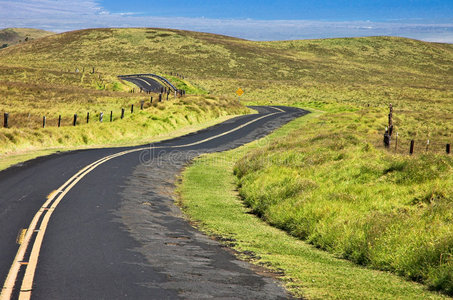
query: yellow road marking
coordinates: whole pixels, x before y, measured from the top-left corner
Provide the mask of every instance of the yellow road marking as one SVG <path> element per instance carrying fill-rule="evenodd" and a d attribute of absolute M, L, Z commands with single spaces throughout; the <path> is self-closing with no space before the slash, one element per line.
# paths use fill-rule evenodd
<path fill-rule="evenodd" d="M 19 296 L 19 300 L 30 300 L 32 287 L 40 250 L 49 221 L 52 214 L 65 195 L 85 176 L 100 165 L 114 158 L 138 151 L 148 150 L 149 146 L 125 151 L 110 155 L 100 159 L 88 165 L 80 170 L 67 181 L 59 188 L 48 195 L 47 200 L 33 218 L 28 230 L 24 233 L 24 237 L 13 262 L 0 295 L 0 300 L 10 300 L 21 265 L 27 265 Z M 187 147 L 200 144 L 236 131 L 262 119 L 277 114 L 277 113 L 265 115 L 250 121 L 231 130 L 203 140 L 189 144 L 173 146 L 153 147 L 153 149 L 164 148 L 178 148 Z M 37 235 L 33 245 L 29 261 L 29 263 L 23 262 L 24 257 L 32 236 L 37 231 Z M 43 213 L 45 213 L 39 229 L 36 228 L 39 220 Z M 52 204 L 50 208 L 46 209 L 51 202 Z"/>
<path fill-rule="evenodd" d="M 152 85 L 148 82 L 145 80 L 141 78 L 136 78 L 135 76 L 134 78 L 144 82 L 149 86 L 152 87 Z"/>
<path fill-rule="evenodd" d="M 48 195 L 46 199 L 49 199 L 54 197 L 56 193 L 59 193 L 57 192 L 59 191 L 55 190 L 53 191 Z"/>
<path fill-rule="evenodd" d="M 2 291 L 0 295 L 0 300 L 10 300 L 14 287 L 21 265 L 22 260 L 23 261 L 29 243 L 33 233 L 36 232 L 36 227 L 39 219 L 44 211 L 45 210 L 41 208 L 35 215 L 32 220 L 23 240 L 19 248 L 9 272 L 5 281 Z M 68 183 L 92 165 L 95 163 L 92 163 L 78 172 L 72 177 L 66 183 L 62 185 L 60 189 L 65 187 Z M 49 198 L 42 206 L 46 208 L 53 199 L 53 198 Z"/>
<path fill-rule="evenodd" d="M 272 107 L 272 108 L 277 110 L 281 112 L 285 112 L 285 111 L 277 107 L 270 106 Z"/>
<path fill-rule="evenodd" d="M 21 245 L 25 237 L 25 235 L 27 231 L 27 229 L 21 229 L 21 230 L 18 235 L 16 241 L 16 243 L 20 245 L 20 243 Z"/>
<path fill-rule="evenodd" d="M 266 115 L 248 122 L 235 128 L 231 130 L 215 136 L 205 139 L 201 141 L 196 142 L 189 144 L 181 145 L 177 146 L 173 146 L 170 148 L 178 148 L 187 147 L 200 144 L 228 134 L 241 129 L 255 122 L 267 117 L 277 114 L 278 113 L 272 113 L 267 115 Z"/>

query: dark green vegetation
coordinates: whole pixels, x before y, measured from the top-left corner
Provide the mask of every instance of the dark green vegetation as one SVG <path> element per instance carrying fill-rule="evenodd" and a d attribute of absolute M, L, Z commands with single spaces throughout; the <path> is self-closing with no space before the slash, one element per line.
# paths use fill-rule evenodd
<path fill-rule="evenodd" d="M 240 193 L 254 212 L 271 224 L 287 231 L 292 235 L 305 240 L 318 247 L 362 265 L 368 265 L 380 270 L 389 270 L 414 280 L 427 283 L 431 288 L 453 294 L 452 230 L 453 226 L 453 157 L 429 153 L 414 157 L 390 154 L 375 148 L 360 133 L 370 119 L 348 112 L 340 114 L 326 114 L 311 120 L 304 126 L 293 132 L 287 137 L 270 142 L 266 145 L 247 154 L 236 164 L 235 173 L 240 179 Z M 349 129 L 350 124 L 359 124 L 354 130 Z"/>
<path fill-rule="evenodd" d="M 25 28 L 8 28 L 0 30 L 0 49 L 8 47 L 19 43 L 32 41 L 32 40 L 51 35 L 55 34 L 55 33 L 47 31 L 37 29 Z"/>
<path fill-rule="evenodd" d="M 312 114 L 294 121 L 280 129 L 267 138 L 228 152 L 206 155 L 196 160 L 183 174 L 183 181 L 179 188 L 181 205 L 198 227 L 209 234 L 219 237 L 220 241 L 236 250 L 239 256 L 258 265 L 269 267 L 285 284 L 289 291 L 297 297 L 309 299 L 439 299 L 448 297 L 429 291 L 425 286 L 411 282 L 393 274 L 361 267 L 345 260 L 339 259 L 277 229 L 269 226 L 264 222 L 250 214 L 251 209 L 244 206 L 236 191 L 237 181 L 232 171 L 236 161 L 250 151 L 259 151 L 264 143 L 288 139 L 300 128 L 317 121 L 319 114 Z M 273 187 L 279 190 L 277 199 L 285 198 L 280 191 L 285 188 L 274 184 Z M 278 172 L 277 179 L 271 182 L 281 179 L 282 175 Z"/>
<path fill-rule="evenodd" d="M 18 108 L 23 98 L 25 107 L 37 107 L 36 118 L 40 118 L 44 109 L 50 109 L 54 116 L 67 106 L 66 114 L 71 115 L 77 107 L 100 111 L 137 103 L 140 97 L 126 92 L 132 87 L 117 80 L 116 75 L 134 73 L 183 74 L 185 79 L 177 79 L 177 84 L 197 94 L 209 94 L 222 97 L 229 103 L 236 98 L 234 92 L 240 87 L 246 92 L 241 98 L 248 104 L 286 104 L 322 111 L 321 115 L 302 125 L 287 138 L 274 141 L 245 155 L 235 168 L 240 179 L 241 193 L 254 211 L 267 221 L 317 246 L 361 264 L 398 273 L 411 279 L 426 283 L 433 288 L 453 295 L 452 182 L 452 159 L 442 153 L 446 143 L 452 143 L 453 123 L 453 45 L 430 43 L 401 38 L 381 37 L 275 42 L 254 42 L 202 33 L 154 29 L 102 29 L 69 32 L 6 48 L 0 51 L 0 97 L 7 100 L 0 109 L 27 113 Z M 399 134 L 400 154 L 388 153 L 382 146 L 382 133 L 387 124 L 388 103 L 394 104 L 394 123 Z M 410 138 L 416 140 L 416 155 L 410 158 L 406 155 Z M 431 141 L 430 150 L 424 151 L 427 138 Z M 46 101 L 58 100 L 51 103 L 55 108 L 47 108 Z"/>

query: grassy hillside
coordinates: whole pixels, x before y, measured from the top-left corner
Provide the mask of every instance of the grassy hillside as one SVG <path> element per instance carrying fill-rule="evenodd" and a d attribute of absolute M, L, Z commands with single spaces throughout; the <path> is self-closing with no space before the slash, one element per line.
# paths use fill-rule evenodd
<path fill-rule="evenodd" d="M 189 94 L 201 94 L 174 100 L 173 95 L 169 102 L 157 103 L 157 94 L 141 94 L 133 84 L 116 78 L 119 74 L 144 72 L 142 68 L 132 68 L 128 70 L 118 70 L 115 66 L 122 57 L 113 56 L 100 60 L 105 67 L 101 70 L 97 63 L 79 64 L 77 58 L 97 62 L 102 50 L 103 40 L 90 40 L 90 44 L 85 47 L 82 40 L 72 32 L 33 40 L 0 50 L 0 121 L 3 128 L 4 113 L 9 113 L 9 129 L 0 128 L 0 155 L 10 155 L 50 148 L 59 149 L 144 142 L 184 127 L 196 125 L 229 115 L 246 113 L 248 111 L 234 99 L 212 96 L 203 96 L 205 92 L 187 81 L 175 76 L 168 76 L 177 86 L 186 88 Z M 140 65 L 140 55 L 131 56 L 136 67 Z M 73 128 L 72 123 L 74 114 L 78 115 L 78 126 Z M 121 108 L 126 110 L 126 117 L 120 121 Z M 104 122 L 100 125 L 99 118 L 101 111 L 104 115 Z M 145 102 L 144 111 L 139 111 L 141 101 Z M 90 123 L 85 125 L 87 113 L 90 113 Z M 62 119 L 61 124 L 62 128 L 57 128 L 59 115 Z M 46 117 L 46 129 L 42 128 L 43 117 Z M 135 105 L 135 113 L 130 115 L 131 105 Z M 113 122 L 110 124 L 110 112 L 113 112 Z M 92 30 L 85 33 L 95 33 L 99 30 Z M 108 46 L 115 48 L 116 41 Z M 81 49 L 76 49 L 73 45 L 80 45 Z M 150 97 L 154 97 L 154 102 L 150 104 Z M 148 68 L 146 72 L 155 71 Z M 14 30 L 23 33 L 27 31 Z M 131 48 L 136 47 L 130 43 Z"/>
<path fill-rule="evenodd" d="M 119 74 L 152 72 L 170 76 L 180 86 L 186 86 L 201 99 L 215 95 L 232 104 L 239 86 L 246 92 L 241 98 L 247 104 L 285 104 L 308 108 L 322 113 L 299 128 L 288 138 L 274 141 L 245 155 L 235 166 L 244 200 L 263 219 L 321 248 L 364 265 L 395 272 L 411 279 L 426 283 L 432 288 L 453 294 L 453 254 L 451 206 L 453 202 L 451 186 L 453 160 L 444 154 L 445 144 L 453 142 L 453 45 L 430 43 L 401 38 L 379 37 L 273 42 L 254 42 L 228 37 L 202 33 L 144 28 L 140 29 L 101 29 L 76 31 L 47 37 L 0 50 L 0 97 L 7 100 L 1 102 L 0 111 L 12 111 L 22 116 L 19 127 L 26 127 L 29 114 L 39 120 L 48 109 L 54 117 L 61 113 L 70 116 L 76 111 L 106 111 L 136 103 L 143 97 L 128 92 L 133 87 L 115 78 Z M 382 145 L 382 135 L 386 125 L 389 103 L 393 103 L 395 131 L 399 134 L 398 150 L 385 150 Z M 416 153 L 411 158 L 407 155 L 410 139 L 416 140 Z M 240 111 L 240 106 L 223 112 Z M 184 79 L 169 75 L 182 74 Z"/>
<path fill-rule="evenodd" d="M 254 212 L 269 223 L 340 257 L 349 259 L 359 264 L 394 272 L 416 281 L 425 282 L 432 288 L 453 294 L 453 239 L 453 206 L 453 157 L 442 154 L 424 153 L 414 157 L 407 155 L 394 155 L 373 147 L 362 133 L 368 130 L 373 121 L 369 116 L 362 116 L 358 112 L 345 112 L 322 115 L 296 130 L 287 137 L 273 141 L 243 156 L 235 165 L 235 172 L 239 179 L 240 193 Z"/>
<path fill-rule="evenodd" d="M 284 284 L 287 289 L 298 299 L 405 299 L 409 300 L 422 299 L 446 299 L 449 297 L 428 290 L 426 286 L 405 280 L 397 275 L 362 267 L 321 250 L 287 234 L 282 230 L 268 226 L 266 223 L 252 215 L 252 210 L 244 205 L 242 198 L 237 195 L 237 182 L 233 172 L 234 162 L 252 150 L 258 151 L 266 142 L 278 140 L 288 140 L 309 122 L 319 117 L 320 113 L 313 113 L 289 123 L 263 139 L 230 151 L 205 155 L 197 159 L 184 171 L 182 183 L 179 187 L 179 203 L 185 212 L 190 215 L 194 224 L 203 231 L 212 235 L 224 244 L 234 248 L 241 257 L 257 265 L 269 267 Z M 273 188 L 283 189 L 274 185 Z"/>
<path fill-rule="evenodd" d="M 407 39 L 390 37 L 380 37 L 274 42 L 252 42 L 218 35 L 172 30 L 148 29 L 99 29 L 76 31 L 47 37 L 34 42 L 0 51 L 0 64 L 14 69 L 22 75 L 24 67 L 34 70 L 52 70 L 57 73 L 79 70 L 91 71 L 93 67 L 104 77 L 98 83 L 102 86 L 106 83 L 109 90 L 118 85 L 113 75 L 151 71 L 162 74 L 179 73 L 200 90 L 218 95 L 233 96 L 236 89 L 241 86 L 246 92 L 242 99 L 251 103 L 276 103 L 295 104 L 326 109 L 341 104 L 358 108 L 367 107 L 380 107 L 383 116 L 388 103 L 392 102 L 395 107 L 396 122 L 401 138 L 425 138 L 429 135 L 433 141 L 443 142 L 453 133 L 451 122 L 442 122 L 453 117 L 451 82 L 453 74 L 453 45 L 429 43 Z M 52 76 L 51 80 L 56 83 L 66 79 Z M 386 126 L 382 121 L 375 129 L 381 130 Z M 84 84 L 95 79 L 79 78 Z"/>
<path fill-rule="evenodd" d="M 14 45 L 19 43 L 26 42 L 43 37 L 51 35 L 56 33 L 37 29 L 25 28 L 7 28 L 0 30 L 0 48 L 3 48 Z"/>

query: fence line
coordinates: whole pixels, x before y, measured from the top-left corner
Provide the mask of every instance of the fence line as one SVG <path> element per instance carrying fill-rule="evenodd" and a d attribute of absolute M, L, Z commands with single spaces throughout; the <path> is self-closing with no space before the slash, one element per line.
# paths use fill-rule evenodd
<path fill-rule="evenodd" d="M 407 153 L 404 148 L 407 144 L 403 142 L 399 136 L 397 131 L 396 134 L 392 134 L 396 131 L 393 124 L 393 106 L 390 102 L 389 106 L 388 123 L 388 127 L 385 128 L 385 132 L 383 136 L 383 143 L 385 148 L 396 153 Z M 433 142 L 428 139 L 424 141 L 418 142 L 414 139 L 411 139 L 409 145 L 409 154 L 411 155 L 422 152 L 426 153 L 430 152 L 439 153 L 444 152 L 442 153 L 450 154 L 450 142 L 445 143 Z M 401 150 L 399 151 L 398 146 Z M 445 150 L 440 150 L 443 148 Z M 403 147 L 403 149 L 400 148 Z"/>
<path fill-rule="evenodd" d="M 15 126 L 11 126 L 11 117 L 10 113 L 4 112 L 3 117 L 3 128 L 12 128 Z M 162 90 L 162 92 L 158 94 L 158 101 L 153 103 L 153 96 L 151 96 L 149 102 L 150 106 L 158 102 L 162 102 L 164 97 L 163 98 L 163 93 L 166 92 L 166 100 L 169 100 L 169 96 L 170 92 L 167 90 Z M 48 116 L 42 116 L 42 125 L 38 125 L 38 129 L 40 127 L 45 128 L 49 125 L 49 121 Z M 72 126 L 76 126 L 81 123 L 78 119 L 78 115 L 74 113 L 72 122 Z M 62 122 L 63 120 L 62 115 L 58 115 L 56 126 L 58 128 L 62 126 Z M 98 116 L 98 120 L 101 124 L 103 122 L 104 112 L 99 112 Z M 140 110 L 144 110 L 146 101 L 142 99 L 139 104 Z M 121 111 L 120 119 L 123 119 L 125 115 L 125 108 L 122 106 Z M 175 98 L 178 94 L 178 96 L 182 97 L 186 94 L 184 90 L 180 90 L 181 92 L 177 94 L 175 92 Z M 110 122 L 114 122 L 114 116 L 113 111 L 110 111 L 110 119 L 109 117 Z M 90 112 L 87 112 L 86 119 L 86 123 L 88 124 L 90 120 Z M 134 104 L 131 104 L 130 111 L 132 115 L 134 112 Z"/>
<path fill-rule="evenodd" d="M 391 153 L 404 154 L 409 154 L 409 155 L 426 153 L 449 154 L 451 153 L 451 142 L 449 141 L 440 142 L 429 139 L 418 139 L 402 138 L 397 135 L 393 135 L 388 142 L 388 146 L 385 142 L 383 144 L 386 150 Z"/>

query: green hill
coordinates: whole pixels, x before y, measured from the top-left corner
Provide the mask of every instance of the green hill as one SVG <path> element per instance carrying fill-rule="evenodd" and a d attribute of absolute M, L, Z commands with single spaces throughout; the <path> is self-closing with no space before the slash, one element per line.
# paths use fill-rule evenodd
<path fill-rule="evenodd" d="M 45 36 L 34 40 L 30 40 L 0 50 L 0 121 L 3 126 L 3 113 L 9 113 L 9 129 L 0 128 L 0 154 L 8 154 L 47 148 L 62 148 L 89 147 L 95 145 L 135 143 L 187 126 L 198 125 L 207 121 L 228 115 L 245 113 L 247 109 L 230 99 L 190 95 L 186 98 L 166 103 L 156 103 L 157 94 L 146 95 L 132 92 L 136 87 L 128 82 L 118 79 L 117 75 L 145 70 L 131 68 L 127 70 L 116 69 L 116 63 L 123 58 L 117 55 L 101 58 L 103 51 L 103 37 L 96 37 L 97 34 L 102 34 L 105 30 L 86 30 Z M 79 116 L 78 122 L 82 125 L 89 111 L 92 119 L 97 120 L 102 111 L 107 121 L 112 110 L 114 124 L 100 126 L 94 122 L 75 128 L 71 128 L 74 113 Z M 140 107 L 140 101 L 145 101 L 145 110 L 133 116 L 128 116 L 123 120 L 118 120 L 122 108 L 129 112 L 131 106 Z M 8 40 L 14 40 L 14 36 L 27 36 L 34 31 L 22 30 L 7 30 Z M 197 87 L 176 78 L 169 78 L 177 85 L 184 86 L 191 92 L 200 91 Z M 56 128 L 60 114 L 62 119 L 62 129 Z M 46 128 L 42 129 L 42 119 L 46 117 Z M 150 97 L 154 97 L 154 102 L 150 104 Z M 89 36 L 79 35 L 86 32 Z M 129 47 L 136 47 L 131 42 Z M 137 54 L 133 59 L 139 59 Z M 137 60 L 134 65 L 140 65 Z"/>
<path fill-rule="evenodd" d="M 56 72 L 94 69 L 113 85 L 117 74 L 152 72 L 169 75 L 173 73 L 183 74 L 193 85 L 217 95 L 233 96 L 236 89 L 241 86 L 246 92 L 242 99 L 246 101 L 259 102 L 298 103 L 317 107 L 341 103 L 356 106 L 387 106 L 389 102 L 394 103 L 398 111 L 397 118 L 404 117 L 407 121 L 400 134 L 417 137 L 425 134 L 427 130 L 415 126 L 416 121 L 422 119 L 440 126 L 438 113 L 444 118 L 453 118 L 452 94 L 450 90 L 453 73 L 453 45 L 432 43 L 393 37 L 377 37 L 271 42 L 253 42 L 219 35 L 175 30 L 145 29 L 97 29 L 76 31 L 50 36 L 0 52 L 0 65 L 37 70 L 45 69 Z M 443 108 L 437 113 L 431 103 L 440 103 Z M 430 133 L 442 138 L 444 133 L 438 134 L 433 129 Z M 449 129 L 453 129 L 450 124 L 444 124 Z M 386 127 L 384 122 L 379 129 Z"/>
<path fill-rule="evenodd" d="M 426 42 L 394 37 L 376 37 L 270 42 L 254 42 L 230 37 L 194 32 L 148 28 L 131 29 L 98 29 L 74 31 L 45 37 L 0 50 L 0 99 L 0 111 L 11 111 L 22 116 L 22 128 L 32 114 L 38 118 L 50 111 L 54 116 L 63 111 L 67 116 L 89 109 L 104 111 L 138 102 L 141 96 L 129 93 L 131 86 L 115 77 L 120 74 L 153 72 L 166 76 L 178 85 L 190 88 L 190 92 L 206 95 L 193 98 L 191 106 L 201 102 L 201 108 L 209 107 L 212 117 L 243 110 L 234 104 L 236 88 L 240 87 L 246 92 L 240 99 L 247 104 L 284 104 L 307 108 L 318 112 L 285 136 L 272 141 L 239 159 L 235 167 L 245 202 L 267 222 L 336 255 L 373 268 L 391 271 L 453 295 L 452 186 L 453 159 L 445 154 L 445 145 L 453 142 L 453 45 Z M 394 128 L 398 135 L 398 145 L 393 137 L 391 149 L 384 149 L 382 142 L 390 102 L 394 105 Z M 408 156 L 409 140 L 415 140 L 415 155 Z M 223 107 L 219 112 L 214 109 L 221 100 Z M 169 112 L 160 107 L 162 117 Z M 184 110 L 178 114 L 188 116 L 188 111 Z"/>
<path fill-rule="evenodd" d="M 5 48 L 5 47 L 14 45 L 19 43 L 26 42 L 43 37 L 55 34 L 56 33 L 37 29 L 26 28 L 8 28 L 0 30 L 0 48 Z"/>
<path fill-rule="evenodd" d="M 19 57 L 22 61 L 21 66 L 55 68 L 81 66 L 97 66 L 102 72 L 128 73 L 153 70 L 157 72 L 166 73 L 177 71 L 188 76 L 194 76 L 198 79 L 207 79 L 214 77 L 267 80 L 300 80 L 313 83 L 352 83 L 351 80 L 363 83 L 395 84 L 404 82 L 404 77 L 410 76 L 415 79 L 412 86 L 425 86 L 428 82 L 452 75 L 453 45 L 429 43 L 402 38 L 386 37 L 379 37 L 273 42 L 253 42 L 219 35 L 173 30 L 147 29 L 96 29 L 69 32 L 48 37 L 30 44 L 24 44 L 19 48 L 2 53 L 1 62 L 15 63 Z"/>

